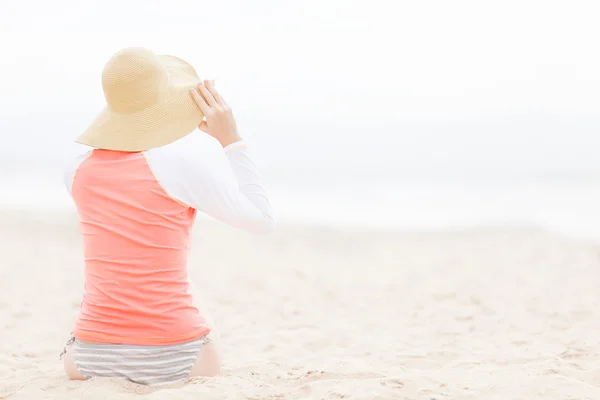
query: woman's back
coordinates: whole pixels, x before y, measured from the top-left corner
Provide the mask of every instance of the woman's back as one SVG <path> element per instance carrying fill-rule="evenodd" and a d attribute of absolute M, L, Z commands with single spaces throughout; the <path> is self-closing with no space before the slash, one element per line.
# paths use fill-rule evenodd
<path fill-rule="evenodd" d="M 169 196 L 154 175 L 145 154 L 141 152 L 122 152 L 97 149 L 78 159 L 74 166 L 71 192 L 78 210 L 84 247 L 85 275 L 85 295 L 74 331 L 75 336 L 83 340 L 127 344 L 131 343 L 153 345 L 177 343 L 195 339 L 209 332 L 200 316 L 189 291 L 189 282 L 186 269 L 190 234 L 196 211 Z"/>

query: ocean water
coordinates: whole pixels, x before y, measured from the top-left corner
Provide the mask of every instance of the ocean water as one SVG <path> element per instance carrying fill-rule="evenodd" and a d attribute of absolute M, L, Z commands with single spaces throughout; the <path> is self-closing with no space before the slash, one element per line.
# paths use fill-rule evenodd
<path fill-rule="evenodd" d="M 431 232 L 499 228 L 537 228 L 576 239 L 600 243 L 600 181 L 561 181 L 533 182 L 487 181 L 437 182 L 429 180 L 408 182 L 397 180 L 348 180 L 328 183 L 322 180 L 280 180 L 268 174 L 265 178 L 280 223 L 311 225 L 344 229 L 380 229 L 411 232 Z M 5 210 L 33 210 L 51 212 L 74 211 L 74 206 L 64 187 L 61 169 L 55 166 L 25 174 L 12 172 L 1 176 L 0 207 Z"/>
<path fill-rule="evenodd" d="M 328 226 L 349 229 L 389 229 L 407 231 L 435 231 L 492 228 L 531 227 L 544 229 L 572 237 L 600 242 L 600 161 L 596 150 L 600 145 L 600 118 L 571 117 L 553 114 L 525 114 L 441 121 L 425 120 L 408 123 L 353 124 L 348 121 L 333 123 L 242 119 L 243 135 L 250 143 L 253 157 L 264 177 L 280 222 Z M 69 149 L 75 132 L 80 129 L 72 119 L 55 117 L 51 121 L 56 138 L 37 128 L 41 121 L 32 117 L 0 121 L 0 126 L 15 132 L 12 142 L 0 149 L 0 207 L 7 209 L 30 209 L 54 211 L 73 210 L 73 205 L 63 185 L 63 166 L 73 153 L 81 153 L 81 148 Z M 206 139 L 206 146 L 220 152 L 215 141 L 200 132 Z"/>

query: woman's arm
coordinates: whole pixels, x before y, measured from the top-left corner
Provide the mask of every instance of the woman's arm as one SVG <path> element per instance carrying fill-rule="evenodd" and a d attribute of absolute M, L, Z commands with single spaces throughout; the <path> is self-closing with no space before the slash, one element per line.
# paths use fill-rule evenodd
<path fill-rule="evenodd" d="M 216 219 L 238 228 L 255 233 L 270 233 L 276 228 L 274 214 L 261 178 L 248 153 L 247 145 L 239 136 L 231 110 L 225 104 L 214 88 L 209 91 L 211 84 L 202 86 L 202 93 L 208 92 L 212 97 L 212 108 L 194 88 L 193 95 L 197 102 L 201 102 L 206 118 L 199 127 L 217 140 L 223 146 L 223 151 L 213 151 L 212 146 L 201 139 L 197 133 L 193 133 L 169 145 L 156 149 L 149 150 L 146 154 L 150 167 L 165 190 L 171 197 Z"/>

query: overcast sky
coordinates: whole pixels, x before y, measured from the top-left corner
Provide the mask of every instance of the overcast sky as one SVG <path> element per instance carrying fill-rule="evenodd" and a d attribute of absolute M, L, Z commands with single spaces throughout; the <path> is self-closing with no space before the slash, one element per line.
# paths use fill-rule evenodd
<path fill-rule="evenodd" d="M 99 76 L 105 63 L 114 52 L 125 46 L 146 46 L 157 52 L 176 55 L 191 62 L 203 78 L 214 78 L 242 121 L 258 121 L 253 127 L 297 121 L 299 125 L 382 127 L 418 120 L 430 122 L 498 115 L 549 114 L 594 120 L 600 116 L 600 53 L 598 49 L 600 5 L 599 1 L 505 0 L 391 0 L 387 1 L 319 0 L 220 0 L 20 1 L 0 0 L 0 49 L 0 87 L 1 129 L 18 129 L 20 140 L 57 134 L 70 139 L 86 126 L 104 104 Z M 581 149 L 592 157 L 590 146 L 599 142 L 589 131 L 579 138 Z M 569 137 L 569 128 L 547 132 L 558 146 Z M 488 156 L 480 152 L 478 158 L 484 161 Z M 598 165 L 595 156 L 587 164 Z M 25 117 L 31 126 L 22 125 Z"/>
<path fill-rule="evenodd" d="M 4 113 L 17 114 L 41 107 L 52 112 L 69 106 L 85 113 L 104 103 L 98 77 L 106 60 L 119 48 L 132 45 L 147 46 L 158 52 L 176 54 L 191 61 L 204 77 L 216 78 L 226 90 L 244 100 L 244 109 L 255 113 L 275 109 L 279 116 L 332 114 L 348 117 L 356 111 L 393 120 L 404 116 L 487 113 L 526 110 L 550 110 L 574 114 L 597 114 L 600 107 L 600 53 L 598 49 L 600 5 L 598 1 L 507 0 L 399 1 L 306 0 L 300 1 L 273 0 L 205 1 L 200 0 L 40 1 L 2 1 L 1 28 L 0 100 Z"/>

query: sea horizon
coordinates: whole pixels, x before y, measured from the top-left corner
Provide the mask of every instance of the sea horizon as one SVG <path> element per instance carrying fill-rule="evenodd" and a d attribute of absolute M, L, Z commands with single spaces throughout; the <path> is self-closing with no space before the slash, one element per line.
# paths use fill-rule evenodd
<path fill-rule="evenodd" d="M 450 181 L 446 180 L 342 180 L 328 184 L 322 179 L 285 181 L 268 174 L 265 178 L 278 221 L 283 224 L 307 225 L 346 229 L 390 230 L 408 232 L 435 232 L 486 229 L 528 228 L 541 229 L 569 237 L 600 243 L 600 217 L 596 211 L 600 198 L 600 180 L 594 179 L 573 180 L 549 179 L 545 181 L 475 180 Z M 0 207 L 6 211 L 63 212 L 76 211 L 62 180 L 62 170 L 55 165 L 41 170 L 35 169 L 26 173 L 0 174 Z"/>

